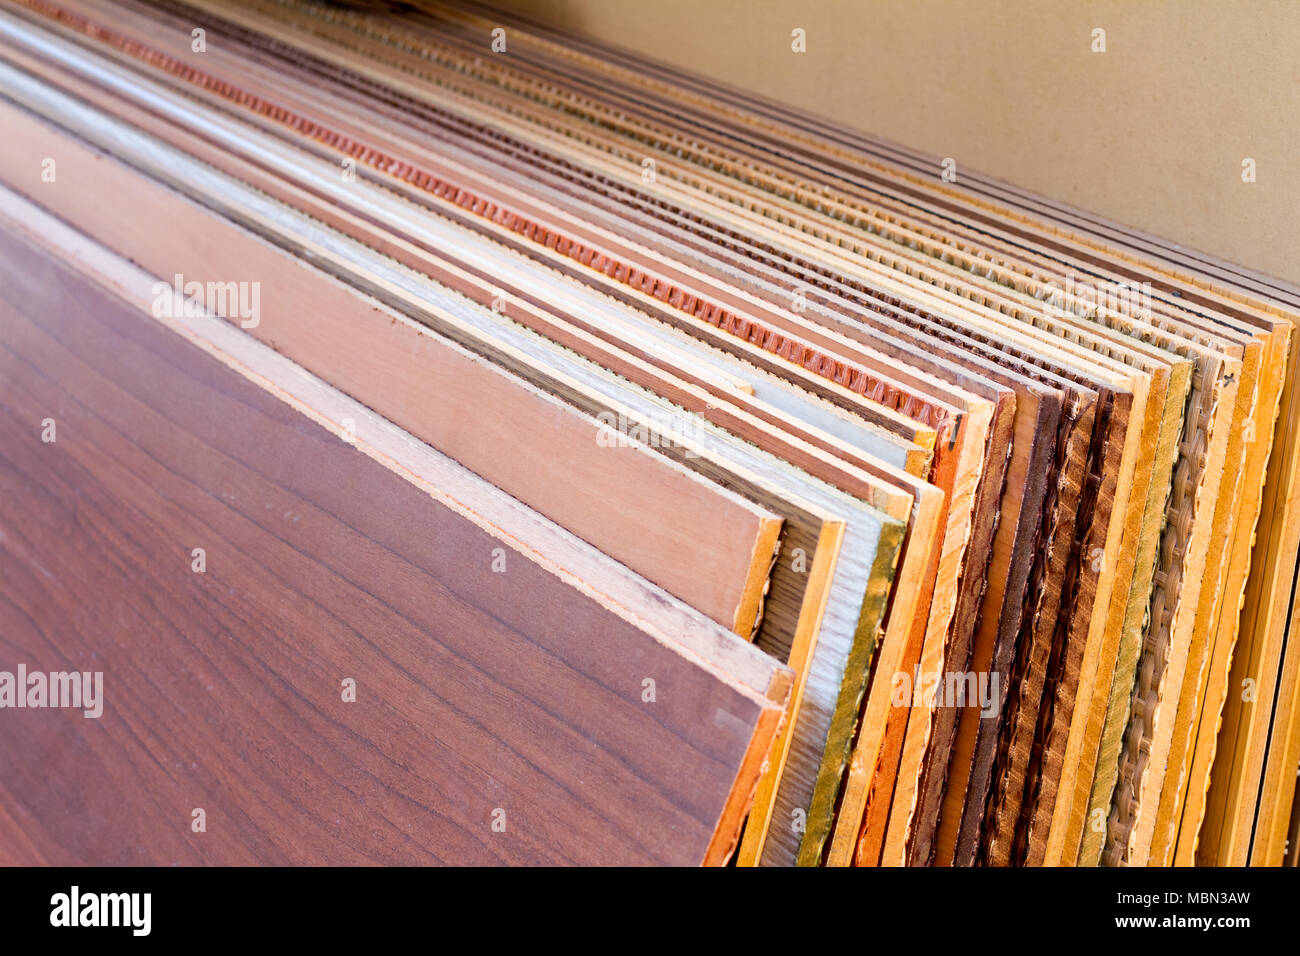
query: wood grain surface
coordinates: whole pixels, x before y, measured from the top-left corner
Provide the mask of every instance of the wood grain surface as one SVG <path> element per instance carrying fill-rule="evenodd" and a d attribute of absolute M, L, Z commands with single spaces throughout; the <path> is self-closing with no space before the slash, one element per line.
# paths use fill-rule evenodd
<path fill-rule="evenodd" d="M 696 664 L 511 547 L 505 573 L 492 572 L 493 549 L 507 544 L 182 339 L 8 235 L 0 241 L 4 274 L 4 330 L 5 542 L 17 569 L 5 578 L 5 656 L 53 668 L 103 669 L 106 711 L 99 722 L 50 710 L 18 713 L 3 750 L 6 811 L 22 818 L 33 862 L 590 862 L 718 862 L 736 837 L 714 839 L 719 820 L 740 824 L 732 803 L 751 791 L 780 707 Z M 641 671 L 656 675 L 656 708 L 643 704 Z M 41 443 L 41 417 L 58 422 L 57 441 Z M 195 806 L 207 811 L 207 833 L 189 828 Z M 205 572 L 192 571 L 190 548 L 205 546 Z M 357 702 L 343 701 L 340 681 L 356 680 Z M 492 832 L 497 809 L 505 809 L 506 831 Z"/>

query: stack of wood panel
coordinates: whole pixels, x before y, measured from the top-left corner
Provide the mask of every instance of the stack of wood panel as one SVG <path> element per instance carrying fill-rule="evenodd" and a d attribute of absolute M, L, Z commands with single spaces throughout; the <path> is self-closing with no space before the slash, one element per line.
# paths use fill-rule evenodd
<path fill-rule="evenodd" d="M 2 629 L 8 656 L 106 672 L 104 725 L 31 711 L 0 747 L 0 851 L 16 859 L 193 861 L 726 862 L 748 865 L 1177 865 L 1282 863 L 1300 752 L 1299 649 L 1287 633 L 1300 540 L 1295 494 L 1300 406 L 1292 348 L 1300 291 L 976 177 L 952 178 L 943 164 L 659 65 L 460 3 L 338 5 L 304 0 L 0 0 L 0 98 L 4 297 L 0 400 L 6 434 Z M 189 827 L 198 807 L 224 820 L 220 834 Z M 75 836 L 60 833 L 71 807 L 87 807 Z"/>

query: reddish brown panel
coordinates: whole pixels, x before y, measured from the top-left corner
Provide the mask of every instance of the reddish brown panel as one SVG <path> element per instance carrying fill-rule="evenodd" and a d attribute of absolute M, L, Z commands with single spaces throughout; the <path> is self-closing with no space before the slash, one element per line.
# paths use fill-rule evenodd
<path fill-rule="evenodd" d="M 779 708 L 692 661 L 518 552 L 507 553 L 505 573 L 492 570 L 497 538 L 170 331 L 10 236 L 0 244 L 0 495 L 0 670 L 103 672 L 103 715 L 95 720 L 69 709 L 0 710 L 0 851 L 6 862 L 70 864 L 623 863 L 693 864 L 725 854 L 739 822 Z M 344 679 L 356 680 L 355 702 L 344 701 Z M 645 678 L 655 680 L 655 703 L 643 700 Z M 54 442 L 43 441 L 45 419 L 54 419 Z M 204 571 L 195 571 L 194 548 L 204 548 Z M 207 830 L 191 828 L 201 807 Z"/>

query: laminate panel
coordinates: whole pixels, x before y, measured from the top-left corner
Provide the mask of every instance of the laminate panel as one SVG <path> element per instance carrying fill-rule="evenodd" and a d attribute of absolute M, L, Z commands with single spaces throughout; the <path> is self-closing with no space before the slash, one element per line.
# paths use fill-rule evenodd
<path fill-rule="evenodd" d="M 1058 798 L 1058 813 L 1053 820 L 1052 844 L 1047 848 L 1045 862 L 1051 865 L 1071 865 L 1076 861 L 1084 826 L 1088 824 L 1089 803 L 1098 769 L 1100 753 L 1107 723 L 1119 724 L 1121 707 L 1126 709 L 1141 643 L 1141 634 L 1153 585 L 1170 481 L 1176 458 L 1192 371 L 1191 362 L 1178 362 L 1171 367 L 1164 407 L 1151 403 L 1156 419 L 1149 423 L 1147 434 L 1156 436 L 1150 441 L 1150 458 L 1147 466 L 1145 495 L 1139 483 L 1131 500 L 1137 506 L 1140 522 L 1137 529 L 1138 549 L 1132 556 L 1129 586 L 1115 589 L 1120 618 L 1098 663 L 1091 712 L 1081 730 L 1079 763 L 1074 792 Z"/>
<path fill-rule="evenodd" d="M 1011 664 L 1028 604 L 1041 586 L 1045 570 L 1041 560 L 1043 549 L 1034 546 L 1023 552 L 1038 563 L 1036 570 L 1023 564 L 1024 582 L 1019 602 L 1003 605 L 1002 633 L 1005 639 L 989 670 L 998 676 L 999 696 L 998 705 L 992 719 L 977 720 L 982 758 L 977 760 L 972 755 L 975 792 L 982 793 L 987 788 L 997 735 L 1007 696 L 1012 693 Z M 1053 436 L 1051 449 L 1065 448 L 1066 437 L 1077 433 L 1075 447 L 1090 440 L 1092 408 L 1095 403 L 1094 395 L 1052 375 L 1021 364 L 1021 372 L 1038 377 L 1046 383 L 1064 390 L 1074 404 L 1065 406 L 1066 414 L 1058 422 L 1059 434 Z M 857 850 L 858 864 L 871 864 L 884 848 L 886 821 L 890 819 L 890 792 L 879 789 L 873 795 L 874 806 L 869 806 Z M 992 341 L 982 342 L 957 331 L 940 333 L 951 342 L 983 354 L 986 360 L 1017 363 L 997 349 Z M 1036 535 L 1044 518 L 1058 513 L 1068 519 L 1073 510 L 1060 507 L 1055 499 L 1039 499 L 1041 509 L 1023 513 L 1025 531 L 1032 527 Z M 1045 462 L 1043 491 L 1057 488 L 1064 481 L 1068 487 L 1080 478 L 1060 479 L 1061 462 L 1053 457 Z M 972 813 L 968 817 L 975 820 L 974 806 L 982 817 L 983 796 L 971 802 Z M 976 826 L 970 837 L 970 852 L 974 854 L 980 828 Z M 896 831 L 905 834 L 907 823 L 903 816 Z M 1073 467 L 1082 468 L 1082 460 L 1075 454 Z M 938 334 L 940 326 L 929 330 Z"/>
<path fill-rule="evenodd" d="M 995 346 L 997 342 L 997 336 L 984 336 L 985 343 L 993 343 Z M 952 324 L 952 327 L 956 333 L 956 330 L 962 326 L 956 324 Z M 1070 515 L 1067 514 L 1065 519 L 1070 520 Z M 870 834 L 870 827 L 868 827 L 867 833 Z M 978 801 L 981 806 L 984 801 Z M 987 771 L 982 771 L 982 773 L 987 773 Z M 860 852 L 858 856 L 862 856 Z M 955 334 L 961 334 L 960 332 Z"/>
<path fill-rule="evenodd" d="M 14 715 L 23 727 L 3 747 L 6 820 L 21 812 L 27 862 L 234 863 L 450 862 L 717 863 L 727 857 L 779 716 L 785 669 L 768 665 L 775 701 L 706 667 L 665 635 L 572 580 L 548 557 L 520 550 L 506 532 L 472 516 L 476 502 L 452 502 L 360 449 L 385 423 L 325 388 L 335 407 L 361 417 L 355 445 L 341 424 L 327 429 L 239 371 L 237 353 L 220 362 L 140 310 L 116 300 L 45 253 L 2 236 L 5 465 L 6 549 L 21 558 L 5 585 L 6 644 L 12 652 L 65 667 L 103 667 L 107 674 L 102 722 L 36 710 Z M 273 372 L 292 395 L 297 368 L 271 355 Z M 642 672 L 656 675 L 655 710 L 642 703 Z M 198 836 L 189 827 L 193 806 L 205 808 L 210 830 Z M 190 545 L 207 541 L 203 575 L 192 571 Z M 58 422 L 56 442 L 40 441 L 40 415 Z M 359 690 L 354 704 L 338 688 L 352 674 Z M 492 572 L 494 548 L 507 555 L 506 573 Z"/>
<path fill-rule="evenodd" d="M 1098 484 L 1095 435 L 1104 434 L 1108 426 L 1109 411 L 1098 393 L 1079 391 L 1068 416 L 1078 423 L 1073 438 L 1058 442 L 1060 480 L 1051 495 L 1051 516 L 1042 531 L 1040 558 L 1036 558 L 1035 595 L 1026 610 L 1025 628 L 1009 678 L 1011 689 L 990 771 L 991 779 L 982 829 L 985 858 L 994 865 L 1006 865 L 1012 861 L 1012 844 L 1032 755 L 1032 736 L 1036 728 L 1040 705 L 1051 674 L 1051 663 L 1070 577 L 1078 559 L 1076 541 L 1089 527 L 1092 497 Z M 968 817 L 978 804 L 968 798 Z"/>
<path fill-rule="evenodd" d="M 1238 647 L 1249 572 L 1258 529 L 1274 508 L 1268 507 L 1266 478 L 1276 457 L 1273 452 L 1276 421 L 1286 373 L 1287 348 L 1285 342 L 1267 358 L 1261 375 L 1273 388 L 1261 387 L 1256 415 L 1242 435 L 1249 449 L 1241 480 L 1243 484 L 1242 517 L 1233 531 L 1232 551 L 1224 601 L 1205 680 L 1204 701 L 1192 741 L 1188 768 L 1179 797 L 1183 802 L 1173 808 L 1176 843 L 1166 858 L 1177 865 L 1189 865 L 1194 861 L 1197 841 L 1207 805 L 1207 798 L 1224 715 L 1234 695 L 1230 672 L 1236 660 L 1250 660 L 1250 654 Z M 1239 695 L 1244 688 L 1239 682 L 1234 692 Z M 1251 643 L 1252 636 L 1247 628 L 1246 643 Z"/>
<path fill-rule="evenodd" d="M 748 637 L 757 628 L 765 583 L 780 529 L 779 518 L 732 493 L 715 488 L 635 442 L 602 449 L 593 440 L 599 425 L 564 412 L 562 405 L 535 392 L 519 401 L 550 409 L 543 413 L 550 422 L 544 431 L 513 430 L 528 418 L 522 407 L 499 419 L 499 433 L 491 438 L 448 410 L 440 443 L 462 459 L 490 453 L 495 442 L 501 447 L 524 448 L 544 435 L 548 442 L 566 442 L 571 456 L 595 455 L 595 465 L 581 476 L 581 483 L 563 481 L 564 471 L 556 469 L 552 486 L 532 481 L 533 454 L 517 459 L 513 477 L 501 472 L 498 479 L 517 494 L 533 497 L 533 504 L 577 530 L 580 535 L 604 543 L 631 566 L 645 570 L 673 591 Z M 671 570 L 681 561 L 660 562 L 658 554 L 692 551 L 701 522 L 713 526 L 719 550 L 708 562 L 715 572 L 705 581 L 691 584 L 692 572 Z M 647 528 L 621 507 L 619 489 L 629 487 L 628 477 L 618 473 L 625 466 L 643 473 L 629 485 L 639 489 L 646 507 L 674 516 Z M 482 364 L 464 355 L 445 375 L 472 374 L 471 366 L 488 376 L 477 387 L 490 391 L 494 375 Z M 15 139 L 10 181 L 31 182 L 18 168 L 18 120 L 14 120 Z M 67 190 L 55 189 L 44 198 L 65 202 L 80 201 Z M 200 277 L 196 262 L 188 273 L 199 281 L 221 281 L 222 275 Z M 32 148 L 41 153 L 40 133 L 33 130 Z M 130 228 L 129 220 L 118 218 L 116 229 Z M 171 274 L 187 274 L 179 263 Z M 512 459 L 496 459 L 500 466 L 508 466 Z M 69 155 L 68 170 L 73 171 L 74 156 Z"/>
<path fill-rule="evenodd" d="M 1285 453 L 1270 457 L 1256 549 L 1242 609 L 1242 636 L 1232 660 L 1227 692 L 1203 810 L 1203 822 L 1185 839 L 1180 836 L 1178 858 L 1186 864 L 1193 858 L 1198 865 L 1240 866 L 1249 863 L 1251 841 L 1279 668 L 1285 639 L 1285 622 L 1291 605 L 1293 581 L 1289 579 L 1283 591 L 1283 573 L 1294 579 L 1277 555 L 1285 554 L 1291 535 L 1300 529 L 1300 518 L 1290 506 L 1296 495 L 1296 464 L 1291 456 L 1296 437 L 1295 424 L 1300 413 L 1300 389 L 1296 389 L 1294 343 L 1289 361 L 1290 372 L 1281 399 L 1282 416 L 1277 439 Z"/>
<path fill-rule="evenodd" d="M 1225 469 L 1215 507 L 1215 524 L 1210 546 L 1212 573 L 1219 586 L 1203 589 L 1197 611 L 1199 625 L 1189 651 L 1177 709 L 1169 730 L 1168 743 L 1163 743 L 1163 778 L 1155 781 L 1160 791 L 1148 799 L 1137 836 L 1140 843 L 1149 847 L 1145 859 L 1158 866 L 1167 865 L 1174 850 L 1185 795 L 1196 727 L 1210 692 L 1211 670 L 1222 670 L 1231 648 L 1219 646 L 1220 660 L 1214 661 L 1220 618 L 1228 601 L 1236 603 L 1240 596 L 1225 593 L 1229 586 L 1227 561 L 1233 556 L 1233 532 L 1243 524 L 1253 526 L 1257 514 L 1243 514 L 1248 444 L 1246 438 L 1254 439 L 1254 410 L 1251 406 L 1260 370 L 1256 362 L 1243 362 L 1238 409 L 1225 451 Z M 1229 645 L 1233 638 L 1227 634 L 1222 641 Z M 1162 748 L 1157 746 L 1154 750 L 1158 760 Z"/>

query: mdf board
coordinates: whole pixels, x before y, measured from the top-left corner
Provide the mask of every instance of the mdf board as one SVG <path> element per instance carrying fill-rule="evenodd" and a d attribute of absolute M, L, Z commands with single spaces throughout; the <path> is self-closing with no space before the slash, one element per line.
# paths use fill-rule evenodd
<path fill-rule="evenodd" d="M 4 285 L 6 542 L 22 568 L 6 579 L 6 646 L 32 662 L 50 659 L 49 628 L 62 635 L 51 666 L 103 668 L 107 676 L 102 720 L 27 710 L 3 747 L 5 802 L 23 815 L 30 863 L 87 863 L 69 845 L 94 848 L 94 862 L 151 863 L 718 863 L 727 857 L 779 715 L 789 673 L 767 664 L 774 700 L 709 667 L 541 557 L 522 550 L 461 504 L 441 499 L 407 476 L 286 403 L 298 370 L 285 360 L 264 354 L 277 381 L 255 385 L 228 351 L 224 362 L 8 234 L 0 239 Z M 359 443 L 385 424 L 322 386 L 333 407 L 360 416 Z M 206 809 L 209 830 L 196 838 L 188 827 L 194 805 Z M 642 672 L 657 676 L 654 712 L 642 701 Z M 203 574 L 191 570 L 192 543 L 207 542 Z M 56 441 L 40 441 L 40 416 L 56 419 Z M 338 688 L 352 674 L 358 690 L 354 704 Z M 494 548 L 506 554 L 507 572 L 490 570 Z M 85 839 L 69 840 L 69 821 L 80 821 Z M 240 336 L 222 350 L 256 346 Z"/>
<path fill-rule="evenodd" d="M 1096 542 L 1099 528 L 1093 521 L 1093 502 L 1109 500 L 1102 490 L 1115 485 L 1106 476 L 1103 436 L 1112 430 L 1113 401 L 1108 398 L 1097 409 L 1084 495 L 1078 501 L 1079 516 L 1074 525 L 1072 546 L 1068 535 L 1059 547 L 1066 574 L 1059 585 L 1050 583 L 1057 572 L 1048 571 L 1042 594 L 1061 594 L 1056 623 L 1047 629 L 1035 624 L 1028 634 L 1028 657 L 1022 649 L 1021 662 L 1013 673 L 1013 684 L 1022 684 L 1013 700 L 999 749 L 1007 754 L 995 780 L 990 810 L 984 838 L 988 843 L 990 862 L 1003 864 L 1019 860 L 1034 848 L 1024 843 L 1030 837 L 1035 803 L 1042 805 L 1038 792 L 1043 774 L 1054 772 L 1040 763 L 1050 755 L 1049 732 L 1053 727 L 1060 733 L 1070 726 L 1072 701 L 1059 699 L 1062 694 L 1073 695 L 1083 652 L 1083 633 L 1069 635 L 1066 617 L 1080 568 L 1099 572 L 1098 554 L 1114 558 L 1114 553 L 1087 543 L 1090 537 Z M 1060 536 L 1062 525 L 1058 520 L 1053 534 Z M 1042 680 L 1033 676 L 1040 670 L 1046 671 Z M 1028 735 L 1035 724 L 1033 747 Z M 1034 694 L 1025 705 L 1025 692 Z M 1042 596 L 1036 614 L 1042 615 Z"/>
<path fill-rule="evenodd" d="M 1257 423 L 1273 418 L 1280 375 L 1280 360 L 1277 368 L 1270 367 L 1269 342 L 1237 338 L 1237 342 L 1244 342 L 1239 390 L 1224 461 L 1224 479 L 1216 500 L 1211 548 L 1212 561 L 1207 569 L 1207 581 L 1215 583 L 1203 589 L 1196 612 L 1197 627 L 1189 653 L 1176 721 L 1167 725 L 1172 733 L 1162 765 L 1168 764 L 1158 805 L 1149 801 L 1140 843 L 1150 842 L 1151 861 L 1162 865 L 1172 852 L 1174 836 L 1188 782 L 1196 725 L 1205 719 L 1203 709 L 1214 715 L 1205 722 L 1211 727 L 1216 726 L 1226 668 L 1236 636 L 1236 613 L 1250 556 L 1250 539 L 1259 511 L 1260 482 L 1269 453 L 1271 427 L 1260 437 Z M 1225 325 L 1214 342 L 1235 345 L 1233 331 Z"/>
<path fill-rule="evenodd" d="M 1180 835 L 1176 862 L 1184 864 L 1231 866 L 1242 865 L 1275 865 L 1281 856 L 1278 814 L 1285 798 L 1294 794 L 1296 766 L 1288 754 L 1295 741 L 1294 692 L 1297 682 L 1294 634 L 1289 633 L 1257 634 L 1252 642 L 1244 638 L 1233 660 L 1221 731 L 1205 804 L 1205 817 L 1196 842 Z M 1294 582 L 1289 610 L 1291 628 L 1296 618 Z"/>
<path fill-rule="evenodd" d="M 1239 513 L 1248 527 L 1254 521 L 1257 505 L 1253 503 L 1241 504 L 1238 500 L 1239 482 L 1235 479 L 1249 467 L 1248 456 L 1243 453 L 1243 443 L 1249 447 L 1254 427 L 1259 418 L 1267 415 L 1273 400 L 1266 389 L 1254 390 L 1253 383 L 1260 352 L 1256 345 L 1243 364 L 1240 391 L 1243 397 L 1235 407 L 1225 462 L 1228 481 L 1220 490 L 1214 511 L 1214 530 L 1209 553 L 1217 555 L 1207 572 L 1207 585 L 1202 588 L 1196 615 L 1196 628 L 1191 661 L 1204 661 L 1207 646 L 1214 638 L 1214 630 L 1224 628 L 1219 612 L 1229 593 L 1236 595 L 1243 576 L 1229 564 L 1229 555 L 1235 548 L 1229 546 L 1229 540 L 1236 532 L 1235 519 Z M 1075 822 L 1069 825 L 1072 831 L 1053 838 L 1057 853 L 1068 852 L 1064 846 L 1077 844 L 1077 832 L 1082 823 L 1076 796 Z M 1184 761 L 1181 753 L 1187 746 L 1183 743 L 1175 747 L 1170 760 L 1182 772 Z M 1205 672 L 1202 664 L 1194 663 L 1188 666 L 1188 681 L 1196 681 Z M 1244 547 L 1237 554 L 1242 565 L 1248 562 L 1249 542 L 1236 541 Z M 1190 730 L 1190 720 L 1174 733 L 1185 741 Z M 1114 692 L 1128 696 L 1117 676 Z M 1267 456 L 1266 443 L 1261 443 L 1264 449 L 1262 458 L 1253 454 L 1249 457 L 1259 463 Z M 1183 351 L 1175 342 L 1161 342 L 1164 347 Z M 1136 328 L 1124 330 L 1130 335 L 1139 334 Z M 1140 333 L 1143 338 L 1151 337 L 1152 331 Z M 1194 713 L 1195 703 L 1186 710 Z"/>
<path fill-rule="evenodd" d="M 982 559 L 976 558 L 976 563 L 980 569 L 967 578 L 967 584 L 962 589 L 962 593 L 965 593 L 969 597 L 979 593 L 980 584 L 982 584 L 982 580 L 979 575 L 983 568 L 987 558 Z M 1005 462 L 1005 454 L 1000 460 L 996 456 L 996 451 L 998 446 L 996 442 L 992 442 L 989 452 L 990 458 L 985 458 L 985 462 L 995 462 L 997 467 L 1001 467 L 1002 462 Z M 1000 475 L 988 475 L 982 472 L 984 479 L 987 479 L 989 484 L 986 486 L 982 483 L 983 488 L 1000 484 Z M 986 505 L 976 505 L 976 513 L 991 518 L 991 509 Z M 1006 429 L 1006 414 L 1000 415 L 998 428 Z M 983 547 L 983 542 L 980 542 L 975 554 L 983 554 L 987 555 L 987 551 Z M 980 524 L 976 519 L 975 526 L 976 529 L 982 529 L 990 526 L 987 524 Z M 1009 408 L 1005 404 L 1000 407 L 1000 412 L 1009 412 Z M 861 766 L 861 762 L 855 756 L 855 766 Z M 914 406 L 909 404 L 909 410 L 913 410 Z M 952 554 L 957 554 L 949 550 L 945 553 Z M 910 666 L 904 670 L 912 670 Z M 950 575 L 945 575 L 945 577 L 950 579 Z M 967 419 L 967 421 L 971 421 L 975 419 Z M 943 487 L 943 481 L 939 482 Z M 986 497 L 984 501 L 990 501 Z"/>
<path fill-rule="evenodd" d="M 897 730 L 889 738 L 878 763 L 863 816 L 861 840 L 854 834 L 856 845 L 855 858 L 859 865 L 874 865 L 884 844 L 885 830 L 894 802 L 896 782 L 906 789 L 899 804 L 902 813 L 909 814 L 918 783 L 917 776 L 926 743 L 931 707 L 923 704 L 922 708 L 894 709 Z M 902 844 L 898 841 L 906 838 L 906 823 L 901 823 L 892 850 L 896 857 L 902 854 Z M 941 668 L 936 662 L 923 669 L 919 664 L 914 667 L 924 675 L 953 671 L 952 667 Z M 936 653 L 945 653 L 943 647 L 928 651 L 930 661 L 935 661 Z M 915 732 L 916 721 L 917 716 L 924 721 L 921 731 Z M 844 817 L 845 826 L 853 825 L 853 817 Z M 1006 684 L 998 682 L 998 692 Z M 919 717 L 923 709 L 927 715 Z"/>
<path fill-rule="evenodd" d="M 1250 543 L 1259 540 L 1259 548 L 1249 554 L 1252 568 L 1241 603 L 1241 641 L 1233 642 L 1237 617 L 1228 605 L 1217 641 L 1227 647 L 1217 646 L 1197 741 L 1174 861 L 1186 865 L 1195 858 L 1203 815 L 1209 839 L 1201 841 L 1206 858 L 1245 862 L 1243 837 L 1249 824 L 1243 803 L 1230 805 L 1229 795 L 1248 792 L 1254 784 L 1241 781 L 1243 777 L 1253 778 L 1259 762 L 1248 755 L 1257 748 L 1237 746 L 1242 740 L 1260 740 L 1263 731 L 1251 728 L 1251 722 L 1270 720 L 1268 704 L 1255 711 L 1253 688 L 1260 687 L 1260 698 L 1268 701 L 1278 660 L 1269 651 L 1281 642 L 1281 624 L 1268 618 L 1280 618 L 1280 593 L 1269 594 L 1283 568 L 1270 548 L 1283 548 L 1295 518 L 1282 513 L 1293 497 L 1294 470 L 1289 442 L 1295 439 L 1292 421 L 1296 394 L 1289 378 L 1280 393 L 1280 419 L 1275 437 L 1278 448 L 1257 448 L 1255 461 L 1267 461 L 1267 480 L 1262 490 L 1258 525 L 1250 524 Z M 1248 480 L 1248 493 L 1256 493 L 1256 480 Z M 1224 826 L 1225 816 L 1236 816 L 1232 825 Z M 1216 693 L 1214 681 L 1227 681 Z M 1234 587 L 1228 599 L 1237 598 Z M 1294 373 L 1294 355 L 1289 371 Z"/>
<path fill-rule="evenodd" d="M 1010 404 L 1005 393 L 999 394 L 994 388 L 990 397 L 999 399 L 996 424 L 990 426 L 990 433 L 998 436 L 987 441 L 984 463 L 974 508 L 976 518 L 973 523 L 972 549 L 974 566 L 963 570 L 960 591 L 968 601 L 977 600 L 983 585 L 983 571 L 987 564 L 987 542 L 982 535 L 992 529 L 993 506 L 997 500 L 994 490 L 1001 486 L 1001 469 L 1005 467 L 1006 434 L 1009 428 Z M 963 613 L 959 607 L 955 613 L 973 624 L 973 615 L 969 609 Z M 855 774 L 869 759 L 855 756 L 854 769 Z M 896 356 L 905 360 L 916 361 L 916 356 L 903 356 L 895 352 Z M 911 673 L 916 662 L 913 658 L 913 663 L 903 668 L 905 672 Z M 881 345 L 878 339 L 872 342 L 873 347 Z M 849 800 L 851 795 L 846 793 L 843 799 Z M 942 651 L 942 643 L 937 648 Z"/>
<path fill-rule="evenodd" d="M 893 676 L 906 675 L 914 686 L 918 676 L 951 670 L 950 660 L 965 661 L 981 604 L 989 590 L 999 594 L 1003 582 L 990 577 L 994 532 L 1002 519 L 1015 526 L 1015 511 L 1009 504 L 1004 492 L 1014 495 L 1020 486 L 1016 479 L 1008 481 L 1009 453 L 1017 425 L 1020 408 L 1015 393 L 1005 384 L 970 372 L 951 361 L 936 360 L 939 343 L 926 341 L 901 324 L 873 325 L 869 317 L 862 326 L 844 327 L 847 334 L 869 336 L 898 359 L 949 376 L 964 387 L 996 403 L 972 508 L 972 531 L 962 569 L 952 625 L 948 632 L 932 631 L 925 642 L 916 647 Z M 890 729 L 878 752 L 869 740 L 857 748 L 837 820 L 835 844 L 831 848 L 829 862 L 847 863 L 851 858 L 861 819 L 872 788 L 886 786 L 880 775 L 882 768 L 896 767 L 905 743 L 924 740 L 923 734 L 912 732 L 908 708 L 898 706 L 892 681 L 879 692 L 891 696 Z M 934 713 L 941 726 L 949 711 L 936 707 Z M 882 679 L 891 676 L 889 672 L 881 671 Z"/>

